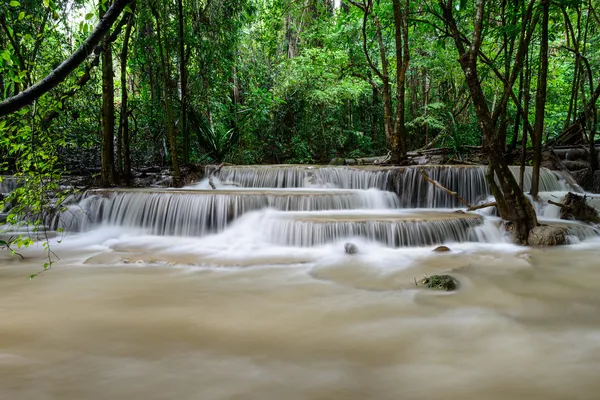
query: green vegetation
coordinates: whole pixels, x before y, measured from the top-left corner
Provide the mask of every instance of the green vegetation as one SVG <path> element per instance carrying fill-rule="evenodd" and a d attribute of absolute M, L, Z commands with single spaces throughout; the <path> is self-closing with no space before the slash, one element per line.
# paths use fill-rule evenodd
<path fill-rule="evenodd" d="M 513 177 L 507 175 L 503 154 L 528 145 L 534 148 L 533 165 L 539 168 L 541 145 L 575 124 L 582 127 L 588 143 L 594 143 L 597 126 L 597 102 L 600 92 L 600 5 L 599 0 L 477 0 L 473 2 L 445 0 L 419 2 L 407 0 L 298 0 L 185 0 L 115 1 L 17 0 L 0 3 L 0 140 L 1 170 L 24 177 L 24 186 L 12 196 L 18 198 L 16 212 L 32 216 L 30 222 L 39 222 L 47 207 L 60 207 L 60 201 L 47 202 L 44 196 L 56 191 L 63 172 L 100 171 L 102 186 L 131 184 L 131 168 L 152 165 L 171 167 L 177 184 L 181 166 L 191 163 L 326 163 L 334 157 L 352 158 L 390 154 L 392 163 L 403 163 L 408 151 L 427 147 L 448 146 L 459 159 L 467 147 L 481 144 L 499 184 L 492 190 L 510 199 L 499 204 L 500 216 L 529 230 L 538 224 Z M 74 71 L 61 75 L 52 73 L 68 58 Z M 592 176 L 597 165 L 594 145 L 590 145 Z M 69 58 L 86 39 L 83 57 Z M 33 90 L 45 78 L 50 81 L 45 90 Z"/>

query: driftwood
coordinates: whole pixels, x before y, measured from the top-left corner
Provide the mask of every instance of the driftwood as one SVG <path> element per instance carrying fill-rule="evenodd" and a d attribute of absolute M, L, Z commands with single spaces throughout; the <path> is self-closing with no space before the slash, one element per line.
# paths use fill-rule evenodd
<path fill-rule="evenodd" d="M 424 171 L 420 171 L 421 175 L 429 182 L 435 187 L 444 191 L 448 194 L 454 197 L 467 207 L 467 211 L 473 211 L 489 207 L 494 207 L 498 204 L 495 202 L 490 202 L 478 205 L 472 205 L 466 200 L 456 192 L 453 191 L 445 187 L 438 182 L 430 178 Z"/>
<path fill-rule="evenodd" d="M 600 223 L 600 217 L 597 210 L 593 207 L 587 204 L 587 197 L 578 195 L 569 191 L 565 197 L 562 203 L 559 203 L 548 199 L 548 203 L 557 206 L 561 209 L 561 219 L 570 220 L 575 220 L 598 224 Z"/>

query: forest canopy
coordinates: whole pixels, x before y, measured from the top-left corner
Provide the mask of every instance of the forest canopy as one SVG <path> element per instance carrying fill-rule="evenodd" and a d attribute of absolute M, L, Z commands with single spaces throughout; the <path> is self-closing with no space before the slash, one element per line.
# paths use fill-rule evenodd
<path fill-rule="evenodd" d="M 551 141 L 575 123 L 583 126 L 587 140 L 594 142 L 600 86 L 600 8 L 597 0 L 524 1 L 520 0 L 473 1 L 347 0 L 203 0 L 128 2 L 96 46 L 58 86 L 0 121 L 0 152 L 4 171 L 49 173 L 100 169 L 103 185 L 131 183 L 131 167 L 155 165 L 172 167 L 177 181 L 179 166 L 191 163 L 327 163 L 334 157 L 351 158 L 391 154 L 392 163 L 402 162 L 409 150 L 448 146 L 459 158 L 467 147 L 485 144 L 481 105 L 489 111 L 495 134 L 505 152 Z M 20 94 L 50 74 L 82 45 L 111 6 L 111 1 L 13 0 L 0 4 L 0 92 L 4 100 Z M 476 68 L 479 91 L 475 91 L 464 74 Z"/>

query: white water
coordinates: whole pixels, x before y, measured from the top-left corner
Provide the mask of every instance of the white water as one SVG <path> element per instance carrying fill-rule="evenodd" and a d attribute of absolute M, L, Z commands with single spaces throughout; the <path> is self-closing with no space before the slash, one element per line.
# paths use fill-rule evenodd
<path fill-rule="evenodd" d="M 425 209 L 401 208 L 406 196 L 375 190 L 323 188 L 240 188 L 224 179 L 215 192 L 203 183 L 189 190 L 123 191 L 90 194 L 73 210 L 89 210 L 89 224 L 51 240 L 51 247 L 62 260 L 31 282 L 24 278 L 40 269 L 46 253 L 39 244 L 23 251 L 25 261 L 0 251 L 0 399 L 254 399 L 261 400 L 382 399 L 529 399 L 552 400 L 597 398 L 600 361 L 600 241 L 591 228 L 572 222 L 573 245 L 547 249 L 532 249 L 509 245 L 497 219 L 483 210 L 477 214 L 461 214 L 446 208 Z M 435 273 L 449 273 L 461 283 L 458 291 L 451 293 L 431 292 L 415 286 L 415 281 Z M 345 254 L 344 246 L 349 240 L 357 246 L 358 254 Z M 431 252 L 439 243 L 450 246 L 450 253 Z M 536 206 L 548 217 L 557 217 L 547 205 Z M 558 185 L 541 197 L 558 195 L 563 188 Z M 443 201 L 435 193 L 423 201 Z M 485 200 L 487 189 L 472 194 Z M 80 212 L 72 219 L 84 223 Z"/>

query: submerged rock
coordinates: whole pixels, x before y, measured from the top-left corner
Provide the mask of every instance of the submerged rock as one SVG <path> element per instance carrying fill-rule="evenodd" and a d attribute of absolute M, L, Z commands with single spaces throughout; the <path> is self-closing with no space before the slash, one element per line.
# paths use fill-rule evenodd
<path fill-rule="evenodd" d="M 546 225 L 542 226 L 538 226 L 534 228 L 529 232 L 528 239 L 528 244 L 534 246 L 551 246 L 567 244 L 567 236 L 568 230 L 566 227 L 558 226 L 549 226 Z"/>
<path fill-rule="evenodd" d="M 425 285 L 427 288 L 435 290 L 444 291 L 452 291 L 456 290 L 458 286 L 458 282 L 452 277 L 448 275 L 434 275 L 430 277 L 426 277 L 421 280 L 421 284 Z"/>
<path fill-rule="evenodd" d="M 436 252 L 449 252 L 452 250 L 449 247 L 445 246 L 438 246 L 431 251 Z"/>
<path fill-rule="evenodd" d="M 346 243 L 344 247 L 346 253 L 349 254 L 356 254 L 358 251 L 358 249 L 356 245 L 352 243 Z"/>

